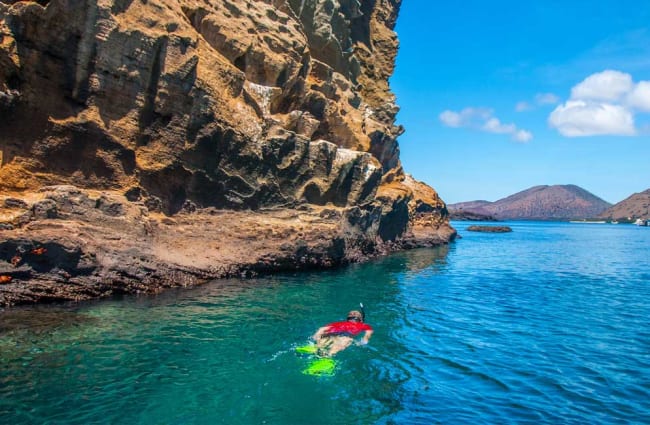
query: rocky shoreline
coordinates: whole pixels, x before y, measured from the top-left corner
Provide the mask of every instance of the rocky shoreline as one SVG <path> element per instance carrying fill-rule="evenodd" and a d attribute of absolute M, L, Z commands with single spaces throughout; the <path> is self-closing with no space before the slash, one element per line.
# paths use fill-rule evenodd
<path fill-rule="evenodd" d="M 0 307 L 22 304 L 86 300 L 119 294 L 156 293 L 170 287 L 188 287 L 227 277 L 249 277 L 282 271 L 330 268 L 362 261 L 398 250 L 439 245 L 453 240 L 456 231 L 444 223 L 434 226 L 415 223 L 407 233 L 393 241 L 383 241 L 377 229 L 363 228 L 373 214 L 382 214 L 373 206 L 346 208 L 306 205 L 293 209 L 273 209 L 258 211 L 235 211 L 210 208 L 183 211 L 173 216 L 150 212 L 142 203 L 135 203 L 116 193 L 87 191 L 71 186 L 46 187 L 26 198 L 7 197 L 0 202 L 4 222 L 0 228 L 0 275 L 5 277 L 0 286 Z"/>
<path fill-rule="evenodd" d="M 401 1 L 317 0 L 233 0 L 222 1 L 170 0 L 81 2 L 0 0 L 0 305 L 87 299 L 122 293 L 156 292 L 168 287 L 196 285 L 218 278 L 345 265 L 401 249 L 446 243 L 454 238 L 446 206 L 434 189 L 411 178 L 401 167 L 398 140 L 404 129 L 394 121 L 399 110 L 389 86 L 399 44 L 394 29 Z"/>

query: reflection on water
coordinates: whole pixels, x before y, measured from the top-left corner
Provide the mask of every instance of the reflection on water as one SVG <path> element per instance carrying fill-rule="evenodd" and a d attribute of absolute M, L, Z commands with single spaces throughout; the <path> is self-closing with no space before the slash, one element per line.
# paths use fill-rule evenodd
<path fill-rule="evenodd" d="M 46 307 L 35 307 L 10 310 L 0 313 L 2 320 L 0 323 L 0 338 L 6 337 L 14 333 L 27 332 L 37 335 L 44 335 L 49 333 L 56 329 L 64 327 L 77 327 L 85 325 L 92 325 L 97 323 L 93 317 L 84 314 L 80 314 L 71 309 L 53 307 L 49 306 Z"/>
<path fill-rule="evenodd" d="M 650 345 L 649 273 L 642 266 L 650 241 L 650 231 L 642 234 L 627 226 L 589 228 L 558 223 L 511 223 L 515 232 L 505 235 L 463 234 L 463 224 L 457 226 L 464 238 L 449 247 L 408 252 L 335 271 L 289 274 L 247 281 L 221 281 L 189 290 L 171 290 L 157 296 L 138 296 L 67 306 L 29 307 L 0 312 L 0 423 L 185 423 L 365 424 L 370 423 L 599 423 L 616 421 L 649 423 Z M 319 326 L 341 318 L 363 301 L 368 321 L 376 331 L 368 347 L 351 347 L 337 356 L 339 364 L 334 377 L 312 377 L 301 373 L 311 359 L 294 353 Z"/>

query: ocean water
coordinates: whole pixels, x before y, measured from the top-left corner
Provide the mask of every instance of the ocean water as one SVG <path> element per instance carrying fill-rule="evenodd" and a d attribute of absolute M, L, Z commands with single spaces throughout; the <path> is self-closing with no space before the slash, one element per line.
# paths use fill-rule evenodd
<path fill-rule="evenodd" d="M 451 246 L 407 252 L 334 271 L 278 275 L 249 281 L 222 281 L 189 290 L 173 290 L 158 296 L 141 296 L 64 306 L 29 307 L 0 312 L 0 424 L 496 424 L 646 424 L 650 423 L 650 228 L 622 225 L 521 222 L 506 223 L 515 231 L 503 235 L 466 232 L 467 223 L 456 222 L 461 238 Z M 334 376 L 311 376 L 301 373 L 311 360 L 294 352 L 321 325 L 342 318 L 362 301 L 366 306 L 367 322 L 376 329 L 369 346 L 353 346 L 338 355 Z"/>

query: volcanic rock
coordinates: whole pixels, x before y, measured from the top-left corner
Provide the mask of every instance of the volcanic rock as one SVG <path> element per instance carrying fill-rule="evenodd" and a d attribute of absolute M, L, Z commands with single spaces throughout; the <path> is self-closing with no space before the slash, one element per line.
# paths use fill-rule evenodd
<path fill-rule="evenodd" d="M 472 225 L 467 228 L 467 231 L 477 232 L 492 233 L 503 233 L 512 232 L 512 228 L 508 226 L 484 226 Z"/>
<path fill-rule="evenodd" d="M 0 0 L 0 218 L 2 237 L 0 274 L 11 274 L 11 283 L 0 288 L 0 305 L 43 300 L 81 299 L 121 292 L 146 292 L 169 286 L 197 284 L 217 277 L 344 264 L 406 247 L 446 243 L 456 234 L 448 225 L 447 209 L 434 190 L 408 177 L 401 168 L 397 138 L 404 130 L 393 123 L 398 109 L 388 85 L 398 47 L 393 29 L 401 1 L 315 0 L 227 0 L 216 2 L 193 0 L 74 0 L 28 1 Z M 21 251 L 45 247 L 42 256 L 25 256 L 21 266 L 13 269 L 10 260 Z"/>

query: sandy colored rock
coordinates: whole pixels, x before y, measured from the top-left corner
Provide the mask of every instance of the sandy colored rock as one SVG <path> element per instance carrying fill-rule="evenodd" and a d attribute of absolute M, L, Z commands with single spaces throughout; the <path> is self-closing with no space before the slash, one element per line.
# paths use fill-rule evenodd
<path fill-rule="evenodd" d="M 388 85 L 398 47 L 393 29 L 401 1 L 360 2 L 356 0 L 152 0 L 18 1 L 0 0 L 0 203 L 0 228 L 4 249 L 0 262 L 10 262 L 16 248 L 52 244 L 48 252 L 74 253 L 47 258 L 52 269 L 34 268 L 13 270 L 4 304 L 43 299 L 76 299 L 118 292 L 150 291 L 160 287 L 193 284 L 220 276 L 294 268 L 333 266 L 406 247 L 445 242 L 453 238 L 444 204 L 433 190 L 403 174 L 397 140 L 403 129 L 393 124 L 398 108 Z M 61 268 L 53 261 L 62 260 L 75 284 L 65 285 L 50 271 Z M 283 245 L 271 243 L 278 234 L 285 235 Z M 79 273 L 71 266 L 77 259 L 84 271 Z M 248 246 L 245 257 L 237 253 L 240 246 Z M 29 285 L 43 288 L 40 296 Z"/>

